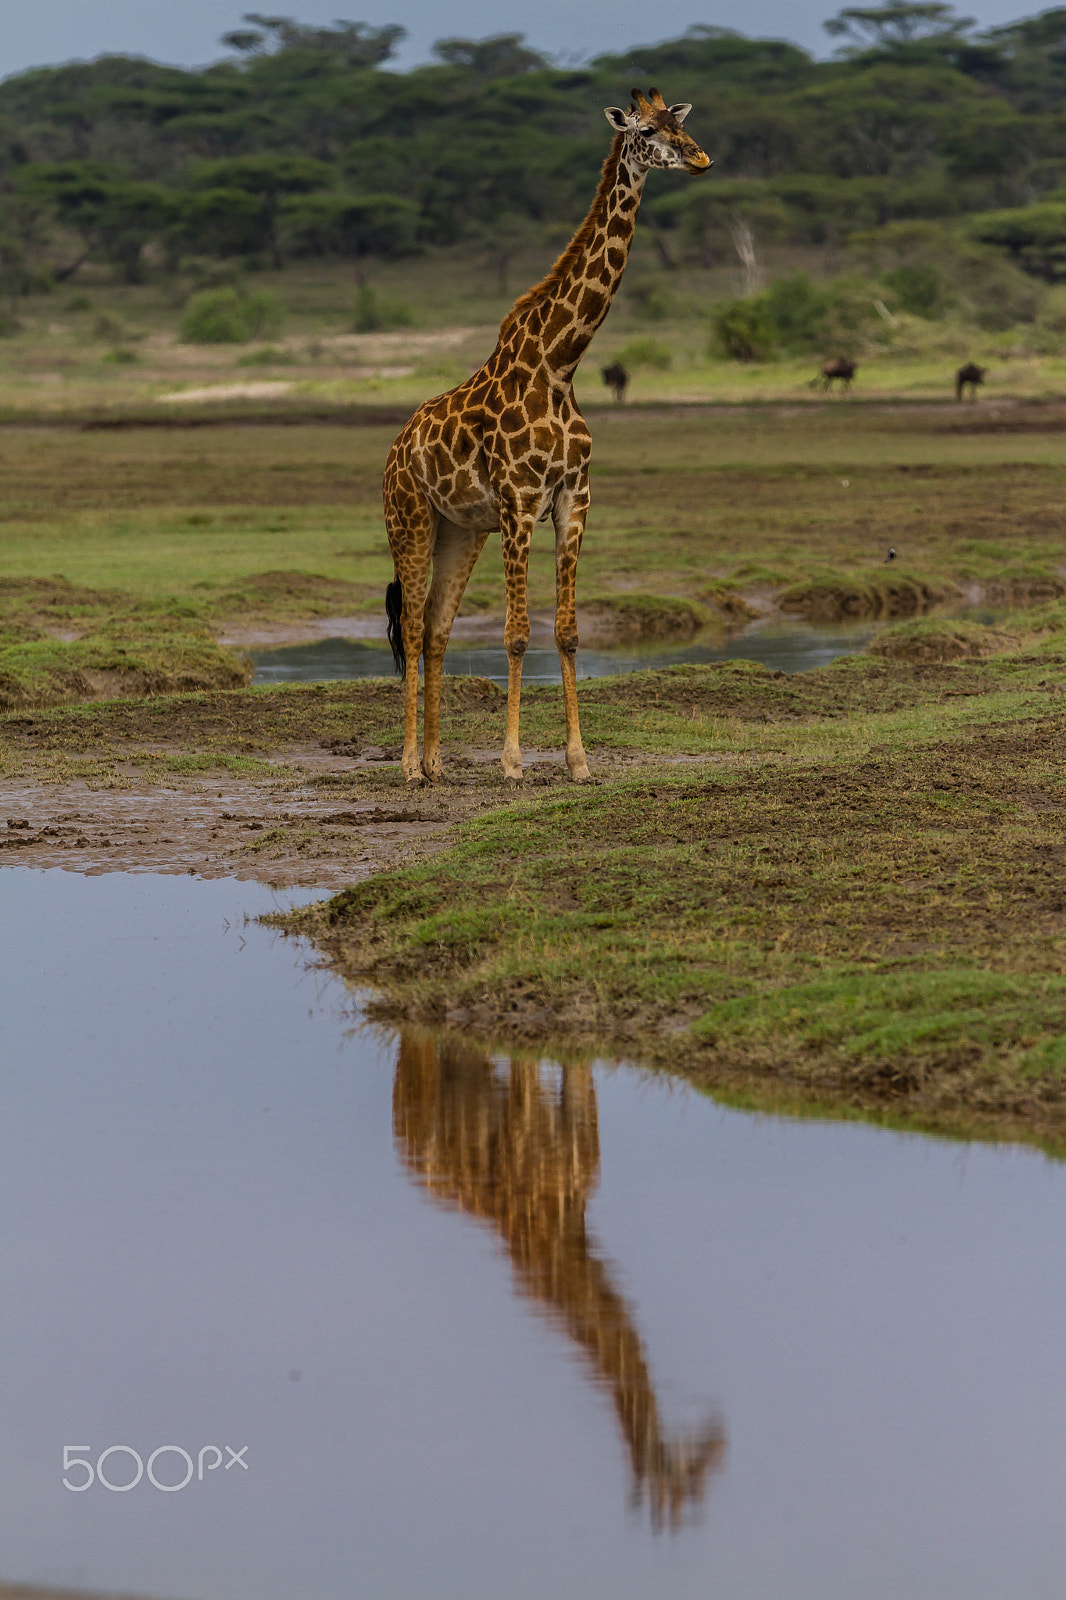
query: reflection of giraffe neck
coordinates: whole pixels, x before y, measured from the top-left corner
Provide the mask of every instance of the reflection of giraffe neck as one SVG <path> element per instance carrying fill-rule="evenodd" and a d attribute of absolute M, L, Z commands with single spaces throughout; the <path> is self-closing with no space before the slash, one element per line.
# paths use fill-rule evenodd
<path fill-rule="evenodd" d="M 629 1450 L 638 1496 L 648 1491 L 654 1521 L 679 1522 L 686 1504 L 701 1501 L 710 1469 L 720 1462 L 725 1447 L 721 1427 L 711 1423 L 697 1438 L 666 1439 L 642 1344 L 627 1305 L 612 1283 L 607 1265 L 593 1253 L 585 1223 L 585 1206 L 598 1174 L 599 1154 L 595 1089 L 589 1068 L 563 1068 L 558 1088 L 543 1081 L 535 1062 L 513 1061 L 504 1078 L 481 1051 L 453 1043 L 406 1039 L 401 1042 L 394 1092 L 394 1130 L 403 1160 L 438 1200 L 493 1224 L 505 1244 L 522 1291 L 563 1325 L 588 1358 L 598 1379 L 610 1391 Z"/>
<path fill-rule="evenodd" d="M 500 327 L 501 345 L 519 349 L 530 335 L 539 346 L 540 358 L 559 381 L 568 383 L 598 327 L 606 316 L 623 274 L 634 233 L 636 218 L 647 169 L 630 161 L 624 135 L 618 134 L 604 164 L 601 180 L 587 217 L 545 279 L 518 299 Z"/>

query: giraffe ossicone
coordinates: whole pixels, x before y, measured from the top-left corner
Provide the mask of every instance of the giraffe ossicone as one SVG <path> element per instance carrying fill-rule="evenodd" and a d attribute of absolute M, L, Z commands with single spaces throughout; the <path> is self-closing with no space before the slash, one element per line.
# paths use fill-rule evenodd
<path fill-rule="evenodd" d="M 396 575 L 386 594 L 388 632 L 398 671 L 405 673 L 405 724 L 402 769 L 408 783 L 440 777 L 440 696 L 443 659 L 451 628 L 471 573 L 490 532 L 501 533 L 506 583 L 505 645 L 509 664 L 507 719 L 501 766 L 507 778 L 522 778 L 519 726 L 522 662 L 529 638 L 526 570 L 535 523 L 551 518 L 556 535 L 556 639 L 560 661 L 566 722 L 566 762 L 572 780 L 588 780 L 589 770 L 581 739 L 576 690 L 576 572 L 589 502 L 590 433 L 574 401 L 571 382 L 580 359 L 606 315 L 625 269 L 645 177 L 653 167 L 699 174 L 713 163 L 682 127 L 689 104 L 666 105 L 658 90 L 633 90 L 630 108 L 605 108 L 615 134 L 589 214 L 545 278 L 517 300 L 501 323 L 497 346 L 482 367 L 454 390 L 421 404 L 397 437 L 387 459 L 383 485 L 385 520 Z M 417 734 L 418 657 L 424 662 L 424 724 L 421 762 Z"/>

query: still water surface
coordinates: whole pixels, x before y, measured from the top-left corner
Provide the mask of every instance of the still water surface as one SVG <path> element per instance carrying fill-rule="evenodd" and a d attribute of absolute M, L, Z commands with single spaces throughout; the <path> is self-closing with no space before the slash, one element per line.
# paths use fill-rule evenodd
<path fill-rule="evenodd" d="M 578 677 L 596 677 L 687 663 L 709 663 L 740 658 L 759 662 L 774 670 L 793 672 L 826 665 L 839 656 L 859 652 L 876 632 L 876 623 L 812 624 L 756 623 L 736 634 L 672 645 L 659 644 L 598 649 L 581 647 L 577 658 Z M 320 681 L 394 675 L 391 653 L 386 645 L 342 638 L 335 638 L 313 643 L 248 652 L 255 666 L 253 682 Z M 505 686 L 508 680 L 507 655 L 502 645 L 502 624 L 500 645 L 449 643 L 443 669 L 452 674 L 484 676 Z M 523 681 L 527 683 L 559 683 L 561 679 L 556 648 L 531 645 L 524 656 Z"/>
<path fill-rule="evenodd" d="M 1026 1150 L 956 1145 L 868 1128 L 748 1116 L 624 1067 L 569 1068 L 490 1057 L 472 1040 L 443 1049 L 362 1029 L 343 985 L 308 966 L 308 951 L 242 919 L 276 903 L 269 891 L 244 882 L 5 869 L 0 875 L 0 1192 L 1 1578 L 203 1600 L 544 1600 L 706 1600 L 1052 1600 L 1066 1570 L 1066 1277 L 1063 1273 L 1066 1169 Z M 62 1446 L 94 1459 L 112 1444 L 148 1454 L 164 1444 L 248 1451 L 180 1491 L 63 1489 Z M 133 1477 L 132 1457 L 117 1452 L 103 1466 L 113 1483 Z M 161 1482 L 183 1475 L 175 1453 L 156 1461 Z"/>

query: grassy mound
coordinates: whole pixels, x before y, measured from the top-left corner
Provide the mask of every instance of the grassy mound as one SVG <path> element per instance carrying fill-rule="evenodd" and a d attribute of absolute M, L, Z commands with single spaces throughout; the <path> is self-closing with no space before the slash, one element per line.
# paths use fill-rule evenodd
<path fill-rule="evenodd" d="M 800 614 L 809 620 L 830 621 L 851 618 L 893 618 L 919 615 L 956 596 L 960 593 L 952 583 L 918 577 L 891 569 L 882 573 L 871 573 L 861 578 L 833 573 L 821 574 L 786 588 L 777 598 L 782 610 Z"/>
<path fill-rule="evenodd" d="M 1018 635 L 978 624 L 938 619 L 923 619 L 894 626 L 878 635 L 868 646 L 871 653 L 892 660 L 941 663 L 947 661 L 981 659 L 1013 649 L 1020 643 Z"/>
<path fill-rule="evenodd" d="M 598 642 L 637 642 L 654 640 L 691 638 L 715 620 L 711 610 L 697 602 L 656 595 L 623 594 L 594 597 L 582 603 L 581 612 L 584 635 L 592 634 Z"/>
<path fill-rule="evenodd" d="M 20 710 L 104 697 L 156 695 L 239 687 L 250 681 L 250 663 L 199 633 L 157 630 L 149 638 L 123 631 L 87 635 L 71 642 L 42 638 L 0 643 L 0 710 Z"/>

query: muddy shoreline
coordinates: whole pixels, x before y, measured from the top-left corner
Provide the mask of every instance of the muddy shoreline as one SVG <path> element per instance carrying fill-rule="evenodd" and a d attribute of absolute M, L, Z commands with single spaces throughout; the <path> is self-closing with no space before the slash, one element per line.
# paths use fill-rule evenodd
<path fill-rule="evenodd" d="M 254 778 L 219 769 L 206 778 L 172 774 L 156 782 L 137 759 L 112 763 L 104 780 L 43 781 L 26 776 L 0 779 L 0 865 L 64 869 L 92 875 L 110 872 L 175 873 L 258 881 L 276 888 L 320 888 L 325 895 L 377 873 L 425 860 L 448 845 L 459 823 L 514 800 L 517 788 L 502 777 L 498 749 L 472 746 L 451 749 L 445 781 L 413 790 L 404 785 L 399 768 L 400 746 L 361 745 L 356 755 L 331 752 L 311 744 L 269 751 Z M 523 793 L 541 794 L 570 787 L 561 752 L 526 748 Z M 602 783 L 651 763 L 628 751 L 598 759 L 597 776 Z"/>
<path fill-rule="evenodd" d="M 498 765 L 507 696 L 487 678 L 446 678 L 443 697 L 444 781 L 407 787 L 399 767 L 400 685 L 371 679 L 91 701 L 0 716 L 0 866 L 183 873 L 342 893 L 331 903 L 285 921 L 373 1000 L 373 1015 L 463 1029 L 539 1051 L 601 1051 L 669 1069 L 739 1102 L 890 1120 L 967 1136 L 1027 1138 L 1056 1150 L 1066 1147 L 1066 910 L 1061 893 L 1066 797 L 1061 761 L 1066 681 L 1066 606 L 1000 630 L 927 621 L 897 625 L 885 649 L 792 675 L 748 661 L 689 664 L 582 682 L 578 691 L 594 783 L 571 785 L 562 759 L 563 717 L 558 690 L 533 685 L 523 697 L 525 782 L 508 783 Z"/>

